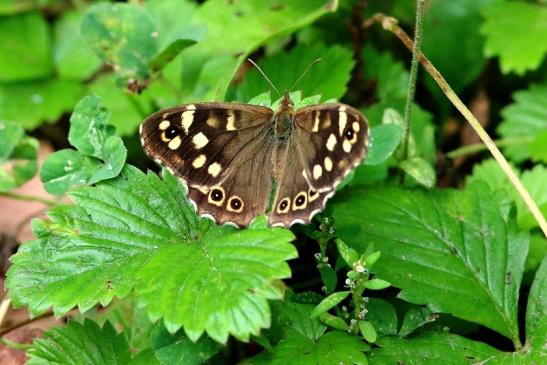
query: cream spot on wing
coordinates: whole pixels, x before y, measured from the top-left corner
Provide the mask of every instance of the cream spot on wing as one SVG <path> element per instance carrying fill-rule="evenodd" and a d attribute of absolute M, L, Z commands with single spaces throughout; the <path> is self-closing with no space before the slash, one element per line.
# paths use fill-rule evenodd
<path fill-rule="evenodd" d="M 316 114 L 313 127 L 312 130 L 312 132 L 318 132 L 319 130 L 319 121 L 320 123 L 319 117 L 320 113 L 318 112 L 316 112 Z"/>
<path fill-rule="evenodd" d="M 187 109 L 182 113 L 181 118 L 181 124 L 186 133 L 188 133 L 189 129 L 193 122 L 195 110 L 195 105 L 189 105 L 185 108 Z"/>
<path fill-rule="evenodd" d="M 166 130 L 170 125 L 171 124 L 170 121 L 166 120 L 163 120 L 159 125 L 159 129 L 164 130 Z"/>
<path fill-rule="evenodd" d="M 352 125 L 353 129 L 355 132 L 359 132 L 360 128 L 360 126 L 358 122 L 353 122 Z"/>
<path fill-rule="evenodd" d="M 228 110 L 228 115 L 227 119 L 226 130 L 231 131 L 235 130 L 235 118 L 234 114 L 232 110 Z"/>
<path fill-rule="evenodd" d="M 339 109 L 339 135 L 342 136 L 342 135 L 347 123 L 347 116 L 346 111 L 345 113 L 346 108 L 345 106 L 341 106 Z"/>
<path fill-rule="evenodd" d="M 333 151 L 335 146 L 337 142 L 335 135 L 331 133 L 327 141 L 327 142 L 326 146 L 329 151 Z"/>
<path fill-rule="evenodd" d="M 325 157 L 324 162 L 325 169 L 330 172 L 331 170 L 332 172 L 333 164 L 333 163 L 330 157 Z"/>
<path fill-rule="evenodd" d="M 168 144 L 168 146 L 171 150 L 175 150 L 180 147 L 181 143 L 181 138 L 178 136 L 177 136 L 171 140 Z"/>
<path fill-rule="evenodd" d="M 349 153 L 351 151 L 352 145 L 349 141 L 345 140 L 343 143 L 343 150 L 347 153 Z"/>
<path fill-rule="evenodd" d="M 318 164 L 316 164 L 313 169 L 313 176 L 315 180 L 319 179 L 322 175 L 322 167 Z"/>
<path fill-rule="evenodd" d="M 203 167 L 206 161 L 206 156 L 203 154 L 201 154 L 193 160 L 192 165 L 193 167 L 197 169 Z"/>
<path fill-rule="evenodd" d="M 209 141 L 207 137 L 201 132 L 200 132 L 194 136 L 192 140 L 192 141 L 194 145 L 197 149 L 200 149 L 207 145 Z"/>
<path fill-rule="evenodd" d="M 216 177 L 220 174 L 221 170 L 221 166 L 219 163 L 215 162 L 213 164 L 209 165 L 208 169 L 208 173 L 214 177 Z"/>
<path fill-rule="evenodd" d="M 210 116 L 206 121 L 206 124 L 211 127 L 214 128 L 218 128 L 220 124 L 218 119 L 215 117 L 214 116 Z"/>

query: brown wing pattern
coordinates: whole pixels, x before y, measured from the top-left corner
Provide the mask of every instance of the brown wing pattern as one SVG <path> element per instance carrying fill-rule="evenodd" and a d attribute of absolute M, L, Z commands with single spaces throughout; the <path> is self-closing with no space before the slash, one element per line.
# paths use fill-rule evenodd
<path fill-rule="evenodd" d="M 185 105 L 175 108 L 162 110 L 148 117 L 140 127 L 141 142 L 146 153 L 157 162 L 165 166 L 189 186 L 189 199 L 195 202 L 199 214 L 213 217 L 219 223 L 230 223 L 240 226 L 246 225 L 257 215 L 266 212 L 271 185 L 271 145 L 268 141 L 270 134 L 269 129 L 273 114 L 272 110 L 264 107 L 233 103 L 199 103 Z"/>
<path fill-rule="evenodd" d="M 278 157 L 279 165 L 283 166 L 268 221 L 271 226 L 282 226 L 289 227 L 296 223 L 306 224 L 310 222 L 314 215 L 323 210 L 328 199 L 334 194 L 334 190 L 319 192 L 309 185 L 303 173 L 304 168 L 301 160 L 298 155 L 298 145 L 299 141 L 294 136 L 289 139 L 286 147 L 278 152 L 281 156 Z"/>
<path fill-rule="evenodd" d="M 347 105 L 335 103 L 337 104 L 325 104 L 306 107 L 298 110 L 295 115 L 295 130 L 298 152 L 305 170 L 307 180 L 314 189 L 321 192 L 332 190 L 352 170 L 361 163 L 367 153 L 368 133 L 368 124 L 364 116 L 357 110 Z"/>

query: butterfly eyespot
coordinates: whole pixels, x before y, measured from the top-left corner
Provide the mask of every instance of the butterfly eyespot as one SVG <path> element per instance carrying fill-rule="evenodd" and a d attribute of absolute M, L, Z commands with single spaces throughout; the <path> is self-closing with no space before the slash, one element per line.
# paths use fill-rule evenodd
<path fill-rule="evenodd" d="M 289 198 L 285 198 L 281 200 L 281 201 L 278 205 L 277 212 L 280 213 L 287 213 L 289 209 L 290 203 L 290 202 Z"/>
<path fill-rule="evenodd" d="M 293 205 L 293 210 L 298 210 L 303 209 L 307 206 L 306 202 L 307 198 L 307 196 L 306 192 L 300 192 L 296 197 L 294 200 Z"/>
<path fill-rule="evenodd" d="M 219 187 L 220 188 L 214 188 L 209 192 L 209 196 L 208 199 L 209 203 L 219 206 L 223 206 L 222 205 L 224 201 L 224 193 L 223 189 Z"/>
<path fill-rule="evenodd" d="M 238 212 L 242 211 L 243 207 L 243 203 L 241 199 L 240 198 L 236 196 L 232 196 L 228 201 L 228 210 L 231 211 Z"/>
<path fill-rule="evenodd" d="M 217 189 L 213 189 L 211 193 L 211 199 L 215 201 L 221 201 L 223 198 L 223 194 L 221 190 Z"/>

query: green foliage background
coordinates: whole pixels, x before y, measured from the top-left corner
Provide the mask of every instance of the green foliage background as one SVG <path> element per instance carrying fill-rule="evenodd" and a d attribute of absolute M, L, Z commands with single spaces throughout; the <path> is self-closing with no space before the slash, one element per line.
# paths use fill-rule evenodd
<path fill-rule="evenodd" d="M 21 245 L 6 276 L 6 286 L 14 305 L 38 316 L 51 308 L 60 317 L 77 308 L 80 312 L 64 326 L 50 329 L 28 349 L 29 364 L 322 364 L 526 364 L 546 363 L 547 325 L 547 242 L 531 213 L 495 162 L 465 134 L 465 123 L 429 76 L 420 70 L 411 120 L 408 155 L 401 149 L 411 56 L 391 33 L 364 23 L 379 11 L 398 18 L 401 26 L 411 34 L 415 15 L 414 1 L 256 0 L 69 1 L 61 0 L 7 0 L 0 3 L 0 194 L 8 195 L 38 173 L 36 157 L 39 140 L 51 142 L 57 151 L 47 157 L 39 172 L 44 188 L 53 195 L 70 197 L 72 202 L 49 209 L 46 219 L 32 221 L 34 240 Z M 336 99 L 362 109 L 372 129 L 369 156 L 345 181 L 324 212 L 308 226 L 271 230 L 262 216 L 246 229 L 220 227 L 196 215 L 179 180 L 147 161 L 138 142 L 138 126 L 146 116 L 162 108 L 189 102 L 218 100 L 246 102 L 274 107 L 280 102 L 258 71 L 244 61 L 251 56 L 279 89 L 288 89 L 314 59 L 321 58 L 291 93 L 297 107 Z M 544 1 L 474 0 L 426 1 L 423 51 L 465 102 L 488 110 L 481 117 L 543 213 L 547 213 L 547 7 Z"/>

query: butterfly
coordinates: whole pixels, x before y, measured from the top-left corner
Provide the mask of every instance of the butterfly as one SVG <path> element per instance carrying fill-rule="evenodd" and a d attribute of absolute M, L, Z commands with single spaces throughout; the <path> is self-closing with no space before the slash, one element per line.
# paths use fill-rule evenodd
<path fill-rule="evenodd" d="M 239 103 L 225 103 L 209 102 L 188 104 L 159 111 L 149 116 L 140 126 L 140 140 L 147 155 L 176 175 L 187 185 L 189 198 L 200 216 L 209 217 L 219 224 L 230 224 L 240 227 L 247 226 L 256 217 L 266 212 L 272 199 L 268 220 L 268 225 L 289 227 L 296 223 L 307 224 L 315 214 L 323 210 L 328 199 L 334 195 L 337 186 L 349 172 L 362 162 L 367 152 L 368 134 L 368 124 L 366 118 L 357 110 L 348 105 L 337 103 L 312 105 L 295 110 L 289 93 L 285 92 L 277 112 L 263 106 Z M 271 198 L 273 185 L 276 191 Z"/>

